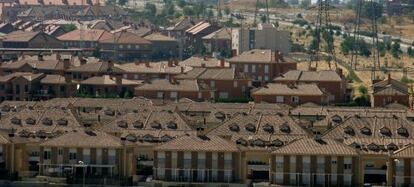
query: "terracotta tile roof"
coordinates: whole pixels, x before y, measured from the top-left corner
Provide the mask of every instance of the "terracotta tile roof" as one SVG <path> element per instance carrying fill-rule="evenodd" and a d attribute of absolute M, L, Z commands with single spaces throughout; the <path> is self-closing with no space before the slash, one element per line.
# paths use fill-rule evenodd
<path fill-rule="evenodd" d="M 110 33 L 104 30 L 92 29 L 84 29 L 82 32 L 83 37 L 81 38 L 81 30 L 75 30 L 62 35 L 58 37 L 59 40 L 66 41 L 82 41 L 80 40 L 87 41 L 91 41 L 98 42 L 101 38 L 103 36 L 106 34 L 108 34 Z"/>
<path fill-rule="evenodd" d="M 18 72 L 3 76 L 0 77 L 0 82 L 7 82 L 17 78 L 23 78 L 27 80 L 28 81 L 34 81 L 42 78 L 42 77 L 46 75 L 42 73 L 33 74 L 35 73 L 23 72 Z"/>
<path fill-rule="evenodd" d="M 80 82 L 81 85 L 102 85 L 111 86 L 115 86 L 117 85 L 116 80 L 116 78 L 109 75 L 104 75 L 102 76 L 97 76 L 91 77 L 87 79 Z M 129 80 L 127 79 L 121 78 L 121 84 L 127 86 L 137 86 L 141 84 L 143 83 L 140 81 Z"/>
<path fill-rule="evenodd" d="M 45 147 L 66 147 L 97 148 L 118 148 L 122 147 L 122 144 L 120 138 L 98 131 L 88 131 L 81 130 L 74 132 L 70 132 L 49 140 L 39 145 Z"/>
<path fill-rule="evenodd" d="M 240 150 L 245 151 L 264 151 L 268 152 L 269 150 L 273 150 L 283 146 L 289 143 L 294 140 L 304 138 L 304 136 L 302 135 L 279 135 L 261 134 L 258 134 L 254 135 L 232 135 L 231 139 L 231 143 L 232 142 L 238 146 Z"/>
<path fill-rule="evenodd" d="M 3 41 L 4 42 L 27 42 L 29 41 L 39 34 L 39 32 L 21 31 L 14 31 L 4 36 Z"/>
<path fill-rule="evenodd" d="M 210 131 L 209 135 L 210 134 L 222 136 L 231 135 L 294 135 L 306 135 L 307 133 L 295 122 L 290 117 L 281 113 L 277 115 L 244 114 L 240 114 L 233 117 L 214 129 Z"/>
<path fill-rule="evenodd" d="M 152 104 L 151 100 L 141 98 L 123 99 L 111 99 L 89 98 L 78 98 L 74 101 L 73 106 L 77 108 L 94 108 L 107 109 L 122 112 L 120 113 L 132 112 L 133 110 L 137 110 L 150 107 Z"/>
<path fill-rule="evenodd" d="M 168 80 L 164 79 L 157 79 L 159 80 L 154 80 L 149 83 L 145 83 L 141 86 L 140 86 L 134 89 L 136 90 L 149 91 L 189 91 L 194 92 L 198 91 L 203 90 L 203 88 L 199 86 L 199 85 L 196 80 L 178 80 L 174 83 Z"/>
<path fill-rule="evenodd" d="M 225 152 L 237 152 L 239 151 L 236 145 L 225 140 L 217 136 L 210 135 L 208 136 L 188 136 L 184 135 L 162 145 L 156 147 L 155 150 L 162 151 L 202 151 Z"/>
<path fill-rule="evenodd" d="M 247 51 L 237 56 L 233 57 L 227 60 L 231 63 L 276 63 L 274 59 L 274 56 L 271 50 L 253 49 L 254 50 Z"/>
<path fill-rule="evenodd" d="M 177 76 L 174 78 L 181 79 L 189 79 L 208 80 L 234 80 L 237 78 L 235 74 L 235 70 L 231 68 L 194 68 L 193 70 Z"/>
<path fill-rule="evenodd" d="M 204 30 L 210 27 L 212 25 L 208 22 L 206 21 L 202 21 L 200 22 L 186 30 L 186 34 L 187 33 L 194 35 L 195 35 Z"/>
<path fill-rule="evenodd" d="M 1 134 L 0 135 L 0 144 L 8 144 L 9 142 L 9 141 L 6 137 Z"/>
<path fill-rule="evenodd" d="M 393 79 L 389 77 L 388 79 L 382 81 L 376 82 L 378 83 L 373 84 L 373 94 L 376 95 L 408 95 L 408 86 L 405 84 L 399 81 Z"/>
<path fill-rule="evenodd" d="M 392 158 L 414 158 L 414 144 L 412 144 L 407 146 L 403 148 L 402 148 L 399 150 L 394 152 L 394 155 L 393 153 Z"/>
<path fill-rule="evenodd" d="M 151 41 L 163 41 L 176 42 L 178 41 L 174 38 L 166 36 L 160 33 L 153 33 L 151 34 L 150 34 L 144 37 L 144 39 Z"/>
<path fill-rule="evenodd" d="M 369 138 L 373 139 L 378 138 L 382 139 L 391 138 L 399 138 L 403 139 L 410 138 L 414 137 L 414 128 L 413 124 L 406 119 L 397 116 L 393 117 L 362 117 L 358 115 L 350 117 L 346 119 L 341 123 L 335 126 L 324 134 L 324 137 L 329 138 Z"/>
<path fill-rule="evenodd" d="M 337 72 L 333 70 L 315 71 L 309 71 L 291 70 L 279 77 L 275 78 L 275 81 L 302 81 L 306 82 L 313 81 L 342 81 L 341 77 Z"/>
<path fill-rule="evenodd" d="M 181 61 L 180 60 L 179 65 L 183 66 L 198 67 L 202 67 L 204 64 L 206 68 L 215 67 L 220 67 L 220 60 L 214 58 L 202 57 L 193 56 L 183 61 Z M 229 66 L 227 62 L 225 65 L 227 67 Z"/>
<path fill-rule="evenodd" d="M 61 75 L 46 75 L 45 77 L 40 80 L 41 84 L 67 84 L 65 77 Z M 71 82 L 69 83 L 73 83 L 75 82 Z"/>
<path fill-rule="evenodd" d="M 302 138 L 292 142 L 280 148 L 273 151 L 272 154 L 281 155 L 329 155 L 352 156 L 356 156 L 357 152 L 352 148 L 344 144 L 334 140 L 330 139 L 318 139 L 306 138 Z"/>
<path fill-rule="evenodd" d="M 389 153 L 403 148 L 409 145 L 414 143 L 414 139 L 404 139 L 396 138 L 398 139 L 392 138 L 386 138 L 382 139 L 378 138 L 349 138 L 344 140 L 344 143 L 349 146 L 353 148 L 363 155 L 376 155 L 389 156 Z"/>
<path fill-rule="evenodd" d="M 262 87 L 257 90 L 252 92 L 253 95 L 285 95 L 306 96 L 323 96 L 324 94 L 319 88 L 316 84 L 298 84 L 293 86 L 285 85 L 287 84 L 274 83 L 270 83 L 263 87 Z"/>
<path fill-rule="evenodd" d="M 231 35 L 232 29 L 230 28 L 223 28 L 214 32 L 203 37 L 202 39 L 207 40 L 231 40 L 232 38 L 232 33 Z"/>
<path fill-rule="evenodd" d="M 121 137 L 125 137 L 128 141 L 135 144 L 139 146 L 149 146 L 153 147 L 155 145 L 159 145 L 185 135 L 190 135 L 195 136 L 197 132 L 193 131 L 183 131 L 179 130 L 175 131 L 167 130 L 127 130 L 129 131 L 124 131 L 121 135 Z"/>
<path fill-rule="evenodd" d="M 111 68 L 109 65 L 108 62 L 98 61 L 96 62 L 91 62 L 75 67 L 70 68 L 68 71 L 73 72 L 86 72 L 99 73 L 97 72 L 105 73 L 111 70 L 112 69 L 113 72 L 121 72 L 123 71 L 115 66 Z"/>
<path fill-rule="evenodd" d="M 190 71 L 192 69 L 191 67 L 179 66 L 171 65 L 173 66 L 168 66 L 168 62 L 164 61 L 160 62 L 150 62 L 148 67 L 145 63 L 128 63 L 120 64 L 119 66 L 115 66 L 120 69 L 121 69 L 126 72 L 137 73 L 144 73 L 163 74 L 179 74 L 183 73 L 180 71 L 186 72 Z"/>
<path fill-rule="evenodd" d="M 136 34 L 126 31 L 118 31 L 120 32 L 113 33 L 110 35 L 105 36 L 101 38 L 99 42 L 102 43 L 108 43 L 113 44 L 114 42 L 117 44 L 151 44 L 151 42 L 143 38 Z"/>

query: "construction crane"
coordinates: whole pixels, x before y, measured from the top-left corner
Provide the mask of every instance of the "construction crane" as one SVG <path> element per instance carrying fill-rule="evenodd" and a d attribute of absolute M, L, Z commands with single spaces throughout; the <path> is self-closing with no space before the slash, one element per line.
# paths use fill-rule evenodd
<path fill-rule="evenodd" d="M 253 25 L 256 25 L 257 23 L 257 17 L 259 12 L 259 8 L 260 0 L 257 0 L 256 2 L 255 11 Z M 269 11 L 268 0 L 265 0 L 266 16 L 266 23 L 270 23 Z"/>
<path fill-rule="evenodd" d="M 334 62 L 335 68 L 337 68 L 337 64 L 336 59 L 333 35 L 333 31 L 329 11 L 332 7 L 330 5 L 329 0 L 318 0 L 318 12 L 316 20 L 315 29 L 315 37 L 316 37 L 314 49 L 311 52 L 311 56 L 309 64 L 309 69 L 312 69 L 312 62 L 316 63 L 315 65 L 317 69 L 321 54 L 326 54 L 327 58 L 329 69 L 331 69 L 331 60 L 335 61 Z M 321 50 L 321 44 L 323 41 L 321 36 L 324 36 L 324 40 L 326 44 L 325 50 Z"/>

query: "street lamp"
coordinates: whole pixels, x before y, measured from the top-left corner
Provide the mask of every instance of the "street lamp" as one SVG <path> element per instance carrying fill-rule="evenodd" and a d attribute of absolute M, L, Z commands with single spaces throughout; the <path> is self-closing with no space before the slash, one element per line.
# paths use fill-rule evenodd
<path fill-rule="evenodd" d="M 85 166 L 86 166 L 84 162 L 82 161 L 78 161 L 78 164 L 82 166 L 83 170 L 83 184 L 82 182 L 83 185 L 81 186 L 85 187 Z"/>

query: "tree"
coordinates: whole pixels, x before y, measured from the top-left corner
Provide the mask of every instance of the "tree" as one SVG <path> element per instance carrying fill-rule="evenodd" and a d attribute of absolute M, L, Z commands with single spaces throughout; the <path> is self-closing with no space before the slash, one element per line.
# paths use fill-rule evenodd
<path fill-rule="evenodd" d="M 187 16 L 191 16 L 195 15 L 194 9 L 192 7 L 187 5 L 187 7 L 186 5 L 183 9 L 183 14 Z"/>
<path fill-rule="evenodd" d="M 111 5 L 115 5 L 116 4 L 116 0 L 106 0 L 106 4 Z"/>
<path fill-rule="evenodd" d="M 154 17 L 156 14 L 157 10 L 155 4 L 151 3 L 147 2 L 149 3 L 146 3 L 145 7 L 146 11 L 146 14 L 150 17 Z"/>
<path fill-rule="evenodd" d="M 214 17 L 214 13 L 212 9 L 209 9 L 207 12 L 207 17 L 210 18 Z"/>
<path fill-rule="evenodd" d="M 226 6 L 224 10 L 225 14 L 228 15 L 231 13 L 230 8 Z"/>
<path fill-rule="evenodd" d="M 400 43 L 397 41 L 395 41 L 392 45 L 391 49 L 391 53 L 394 58 L 400 58 L 400 54 L 402 54 L 402 51 L 400 47 Z"/>
<path fill-rule="evenodd" d="M 364 1 L 362 8 L 361 14 L 363 17 L 371 19 L 375 17 L 375 19 L 379 19 L 382 15 L 383 11 L 383 5 L 376 2 Z"/>
<path fill-rule="evenodd" d="M 177 0 L 176 5 L 177 3 L 177 6 L 181 7 L 179 8 L 184 8 L 187 4 L 185 0 Z"/>
<path fill-rule="evenodd" d="M 362 39 L 357 40 L 357 43 L 355 43 L 353 38 L 351 37 L 346 37 L 341 43 L 341 51 L 344 55 L 348 55 L 349 53 L 353 51 L 354 46 L 355 44 L 355 46 L 359 52 L 359 55 L 368 57 L 369 56 L 371 55 L 371 52 L 367 43 Z"/>
<path fill-rule="evenodd" d="M 308 9 L 311 4 L 311 1 L 309 0 L 302 0 L 300 6 L 302 9 Z"/>
<path fill-rule="evenodd" d="M 128 0 L 118 0 L 118 4 L 122 6 L 123 6 L 127 4 Z"/>
<path fill-rule="evenodd" d="M 260 18 L 262 23 L 266 23 L 267 19 L 266 15 L 262 15 L 261 18 Z"/>
<path fill-rule="evenodd" d="M 407 53 L 410 57 L 414 57 L 414 52 L 412 48 L 413 47 L 408 47 L 407 49 Z"/>

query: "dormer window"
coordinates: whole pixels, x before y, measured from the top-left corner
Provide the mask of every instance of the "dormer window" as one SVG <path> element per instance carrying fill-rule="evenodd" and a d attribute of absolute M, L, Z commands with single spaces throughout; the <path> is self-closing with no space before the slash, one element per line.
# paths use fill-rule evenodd
<path fill-rule="evenodd" d="M 173 138 L 168 135 L 165 135 L 160 138 L 161 142 L 167 142 L 172 140 Z"/>
<path fill-rule="evenodd" d="M 348 127 L 344 128 L 344 133 L 349 135 L 354 136 L 355 134 L 354 129 L 352 127 L 346 126 Z"/>
<path fill-rule="evenodd" d="M 30 134 L 32 134 L 28 131 L 24 129 L 24 130 L 21 131 L 17 134 L 21 137 L 25 137 L 26 138 L 30 137 Z"/>
<path fill-rule="evenodd" d="M 380 129 L 380 132 L 382 135 L 390 137 L 392 134 L 390 129 L 386 127 L 384 127 Z"/>
<path fill-rule="evenodd" d="M 142 129 L 144 125 L 143 122 L 139 121 L 136 121 L 133 123 L 133 127 L 138 129 Z"/>
<path fill-rule="evenodd" d="M 242 138 L 241 138 L 237 140 L 236 143 L 237 144 L 245 146 L 247 146 L 247 141 Z"/>
<path fill-rule="evenodd" d="M 52 119 L 48 118 L 44 118 L 42 121 L 43 124 L 49 126 L 53 124 Z"/>
<path fill-rule="evenodd" d="M 62 118 L 57 121 L 58 125 L 65 126 L 69 125 L 68 124 L 68 120 L 63 118 Z"/>
<path fill-rule="evenodd" d="M 265 146 L 265 142 L 264 141 L 260 139 L 257 139 L 253 141 L 253 145 L 261 147 L 264 147 Z"/>
<path fill-rule="evenodd" d="M 10 120 L 12 124 L 20 125 L 21 123 L 21 119 L 20 119 L 16 117 L 12 117 L 14 118 L 10 118 L 12 119 Z"/>
<path fill-rule="evenodd" d="M 377 152 L 380 151 L 380 147 L 377 145 L 373 143 L 371 144 L 370 144 L 367 146 L 369 150 Z"/>
<path fill-rule="evenodd" d="M 268 124 L 266 124 L 265 126 L 264 124 L 263 130 L 266 132 L 271 133 L 269 134 L 274 133 L 274 127 L 272 125 Z"/>
<path fill-rule="evenodd" d="M 370 136 L 372 134 L 371 129 L 367 128 L 368 127 L 364 127 L 361 129 L 361 133 L 365 135 Z"/>
<path fill-rule="evenodd" d="M 407 137 L 409 136 L 408 130 L 404 127 L 401 127 L 397 129 L 397 133 L 402 136 Z"/>
<path fill-rule="evenodd" d="M 272 146 L 278 147 L 283 146 L 284 143 L 282 143 L 284 142 L 278 139 L 275 139 L 277 140 L 273 140 L 271 143 L 271 147 Z"/>
<path fill-rule="evenodd" d="M 117 123 L 118 127 L 123 128 L 128 128 L 128 125 L 126 121 L 124 120 L 119 121 Z"/>
<path fill-rule="evenodd" d="M 398 150 L 398 146 L 396 144 L 392 143 L 391 143 L 387 145 L 387 149 L 390 150 L 394 151 Z"/>
<path fill-rule="evenodd" d="M 143 141 L 149 142 L 153 142 L 155 138 L 153 138 L 155 137 L 149 134 L 147 134 L 143 136 Z"/>
<path fill-rule="evenodd" d="M 250 123 L 246 125 L 245 128 L 247 131 L 251 132 L 255 132 L 256 131 L 256 127 L 252 124 Z"/>
<path fill-rule="evenodd" d="M 33 118 L 30 117 L 26 119 L 26 124 L 33 125 L 36 123 L 36 120 Z"/>
<path fill-rule="evenodd" d="M 46 138 L 47 136 L 47 135 L 46 131 L 40 130 L 36 132 L 36 136 L 40 138 Z"/>
<path fill-rule="evenodd" d="M 129 134 L 125 137 L 126 139 L 127 140 L 132 142 L 136 142 L 137 140 L 137 136 L 133 134 Z"/>
<path fill-rule="evenodd" d="M 161 124 L 159 122 L 155 121 L 151 123 L 151 127 L 154 129 L 161 129 Z"/>
<path fill-rule="evenodd" d="M 361 145 L 355 142 L 353 142 L 350 146 L 356 149 L 361 149 Z"/>
<path fill-rule="evenodd" d="M 280 131 L 284 132 L 285 133 L 290 133 L 291 131 L 291 130 L 288 124 L 286 123 L 285 123 L 280 127 Z"/>
<path fill-rule="evenodd" d="M 167 127 L 170 129 L 177 129 L 177 124 L 173 121 L 171 121 L 167 123 Z"/>
<path fill-rule="evenodd" d="M 224 113 L 225 112 L 216 112 L 214 115 L 217 119 L 224 120 L 226 117 Z"/>
<path fill-rule="evenodd" d="M 342 118 L 340 116 L 336 115 L 335 115 L 331 117 L 332 122 L 337 123 L 341 123 L 342 122 Z"/>
<path fill-rule="evenodd" d="M 230 125 L 229 126 L 230 131 L 235 132 L 239 132 L 240 130 L 239 126 L 235 123 L 234 123 Z"/>
<path fill-rule="evenodd" d="M 107 109 L 109 110 L 106 110 L 104 111 L 105 115 L 112 116 L 116 115 L 115 114 L 115 111 L 111 110 Z"/>

